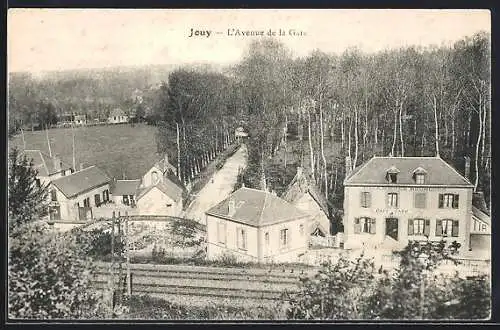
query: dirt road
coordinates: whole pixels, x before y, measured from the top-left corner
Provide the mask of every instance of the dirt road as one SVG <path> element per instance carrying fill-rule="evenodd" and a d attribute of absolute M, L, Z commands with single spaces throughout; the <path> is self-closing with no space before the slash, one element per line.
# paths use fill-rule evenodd
<path fill-rule="evenodd" d="M 204 212 L 217 204 L 229 196 L 233 189 L 236 182 L 239 169 L 246 167 L 247 161 L 247 148 L 243 145 L 234 155 L 227 159 L 223 167 L 213 175 L 212 179 L 208 182 L 185 212 L 184 217 L 192 219 L 205 224 Z"/>

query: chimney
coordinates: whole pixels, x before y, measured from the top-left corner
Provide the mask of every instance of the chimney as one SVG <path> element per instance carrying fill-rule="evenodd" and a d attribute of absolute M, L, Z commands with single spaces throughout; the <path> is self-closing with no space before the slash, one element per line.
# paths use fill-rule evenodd
<path fill-rule="evenodd" d="M 470 177 L 470 157 L 466 156 L 464 157 L 465 159 L 465 168 L 464 173 L 465 179 L 466 177 L 469 181 L 470 180 L 469 175 Z"/>
<path fill-rule="evenodd" d="M 229 200 L 228 209 L 228 216 L 232 217 L 235 213 L 236 210 L 235 201 L 232 199 Z"/>
<path fill-rule="evenodd" d="M 80 171 L 84 169 L 84 163 L 80 163 Z"/>
<path fill-rule="evenodd" d="M 164 160 L 165 165 L 166 167 L 169 163 L 169 160 L 168 153 L 165 153 Z"/>
<path fill-rule="evenodd" d="M 345 175 L 346 179 L 350 174 L 352 170 L 352 166 L 351 159 L 349 156 L 346 156 L 345 160 L 345 164 L 346 168 L 345 171 L 346 171 Z"/>
<path fill-rule="evenodd" d="M 53 159 L 52 157 L 53 161 L 54 172 L 60 172 L 62 167 L 62 163 L 60 159 L 55 155 L 54 154 Z"/>
<path fill-rule="evenodd" d="M 297 177 L 302 176 L 303 172 L 303 171 L 302 167 L 298 166 L 297 168 L 297 172 L 296 173 Z"/>

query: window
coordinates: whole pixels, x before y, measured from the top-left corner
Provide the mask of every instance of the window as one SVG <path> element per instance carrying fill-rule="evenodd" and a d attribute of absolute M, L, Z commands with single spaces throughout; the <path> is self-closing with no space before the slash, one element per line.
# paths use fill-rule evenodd
<path fill-rule="evenodd" d="M 459 203 L 459 195 L 457 194 L 439 194 L 439 208 L 449 208 L 458 209 Z"/>
<path fill-rule="evenodd" d="M 128 195 L 123 195 L 122 198 L 122 203 L 125 205 L 129 205 L 129 199 Z"/>
<path fill-rule="evenodd" d="M 283 247 L 287 247 L 289 243 L 289 230 L 287 229 L 284 229 L 280 230 L 280 246 Z"/>
<path fill-rule="evenodd" d="M 101 203 L 100 198 L 100 194 L 95 194 L 94 196 L 95 204 L 96 206 L 100 206 Z"/>
<path fill-rule="evenodd" d="M 436 223 L 436 236 L 451 237 L 458 237 L 459 229 L 459 222 L 460 221 L 456 220 L 444 219 L 446 220 L 437 220 Z"/>
<path fill-rule="evenodd" d="M 301 224 L 299 226 L 299 231 L 302 237 L 304 234 L 304 226 L 305 225 Z"/>
<path fill-rule="evenodd" d="M 237 244 L 238 248 L 243 250 L 247 250 L 247 238 L 246 231 L 242 228 L 237 228 Z"/>
<path fill-rule="evenodd" d="M 105 202 L 109 201 L 109 192 L 107 189 L 103 191 L 103 202 Z"/>
<path fill-rule="evenodd" d="M 361 207 L 365 208 L 369 208 L 371 205 L 371 193 L 369 192 L 361 192 Z"/>
<path fill-rule="evenodd" d="M 387 203 L 388 207 L 392 207 L 394 208 L 398 207 L 398 193 L 388 193 L 387 196 L 388 198 Z"/>
<path fill-rule="evenodd" d="M 224 244 L 226 244 L 226 224 L 222 222 L 220 222 L 218 223 L 217 232 L 218 242 Z"/>
<path fill-rule="evenodd" d="M 415 175 L 415 182 L 418 184 L 424 184 L 425 182 L 425 174 L 421 173 L 419 173 Z"/>
<path fill-rule="evenodd" d="M 417 208 L 426 208 L 426 193 L 415 193 L 414 198 L 414 207 Z"/>
<path fill-rule="evenodd" d="M 430 234 L 430 220 L 426 219 L 409 219 L 408 222 L 408 235 L 422 235 L 429 236 Z"/>
<path fill-rule="evenodd" d="M 172 207 L 172 205 L 173 204 L 169 203 L 165 205 L 168 207 Z"/>
<path fill-rule="evenodd" d="M 55 189 L 52 189 L 51 192 L 51 200 L 53 201 L 57 201 L 57 194 Z"/>
<path fill-rule="evenodd" d="M 364 217 L 360 217 L 362 218 L 357 218 L 355 219 L 354 232 L 357 233 L 368 233 L 375 234 L 376 232 L 376 220 L 372 218 Z"/>
<path fill-rule="evenodd" d="M 84 207 L 90 207 L 90 198 L 85 198 L 87 199 L 84 199 L 83 203 L 84 205 Z"/>
<path fill-rule="evenodd" d="M 267 231 L 264 236 L 265 240 L 265 243 L 267 247 L 269 244 L 269 234 Z"/>
<path fill-rule="evenodd" d="M 397 175 L 400 171 L 394 166 L 391 166 L 386 172 L 386 180 L 390 183 L 397 183 Z"/>
<path fill-rule="evenodd" d="M 476 231 L 484 232 L 487 231 L 487 227 L 486 224 L 476 220 L 474 220 L 474 223 L 473 230 Z"/>
<path fill-rule="evenodd" d="M 158 172 L 154 171 L 152 173 L 152 182 L 153 184 L 157 184 L 159 181 L 159 179 Z"/>
<path fill-rule="evenodd" d="M 36 186 L 39 188 L 41 187 L 41 184 L 40 179 L 35 179 Z"/>

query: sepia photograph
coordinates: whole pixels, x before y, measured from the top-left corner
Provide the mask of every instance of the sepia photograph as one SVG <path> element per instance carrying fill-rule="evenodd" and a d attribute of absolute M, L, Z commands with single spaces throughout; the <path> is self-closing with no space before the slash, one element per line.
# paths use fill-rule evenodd
<path fill-rule="evenodd" d="M 491 14 L 489 10 L 449 9 L 97 9 L 18 8 L 7 11 L 7 140 L 8 258 L 6 320 L 12 323 L 30 321 L 160 322 L 197 321 L 381 321 L 483 322 L 492 319 L 491 255 Z"/>

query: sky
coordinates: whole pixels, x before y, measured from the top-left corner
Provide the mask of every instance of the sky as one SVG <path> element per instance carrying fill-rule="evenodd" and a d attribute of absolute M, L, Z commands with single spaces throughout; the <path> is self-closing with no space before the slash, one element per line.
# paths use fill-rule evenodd
<path fill-rule="evenodd" d="M 250 41 L 264 37 L 235 35 L 234 30 L 247 31 L 264 31 L 265 36 L 269 30 L 278 33 L 280 28 L 286 35 L 276 37 L 291 49 L 295 56 L 304 56 L 316 48 L 326 52 L 342 53 L 347 48 L 355 46 L 366 52 L 370 52 L 410 45 L 423 46 L 434 44 L 448 44 L 479 31 L 491 31 L 490 11 L 486 10 L 358 10 L 306 10 L 302 9 L 284 10 L 258 10 L 254 9 L 218 10 L 98 9 L 10 9 L 8 13 L 8 72 L 37 72 L 91 68 L 102 68 L 118 66 L 137 66 L 157 64 L 181 65 L 192 63 L 232 64 L 241 59 Z M 211 31 L 211 35 L 189 37 L 191 29 Z M 289 35 L 292 29 L 297 32 L 301 31 L 303 35 Z"/>

